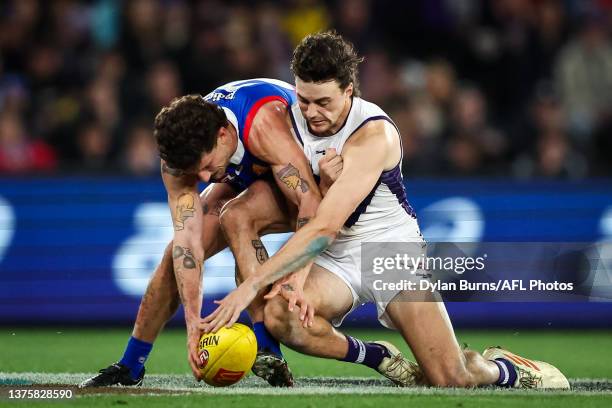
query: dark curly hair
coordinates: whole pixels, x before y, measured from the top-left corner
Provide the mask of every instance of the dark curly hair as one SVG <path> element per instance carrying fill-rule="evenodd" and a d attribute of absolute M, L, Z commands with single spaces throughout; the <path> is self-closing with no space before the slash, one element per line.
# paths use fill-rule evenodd
<path fill-rule="evenodd" d="M 182 170 L 188 170 L 197 165 L 203 153 L 209 153 L 216 145 L 216 136 L 220 128 L 228 126 L 228 120 L 223 110 L 216 105 L 205 101 L 201 96 L 193 94 L 174 99 L 169 106 L 164 107 L 157 115 L 154 122 L 154 135 L 157 143 L 161 158 L 166 161 L 169 167 Z"/>
<path fill-rule="evenodd" d="M 358 64 L 363 61 L 363 57 L 358 56 L 353 45 L 334 31 L 329 31 L 320 33 L 307 35 L 294 50 L 291 65 L 291 70 L 295 76 L 306 82 L 323 82 L 335 79 L 343 90 L 351 83 L 353 83 L 355 96 L 360 96 L 357 74 Z"/>

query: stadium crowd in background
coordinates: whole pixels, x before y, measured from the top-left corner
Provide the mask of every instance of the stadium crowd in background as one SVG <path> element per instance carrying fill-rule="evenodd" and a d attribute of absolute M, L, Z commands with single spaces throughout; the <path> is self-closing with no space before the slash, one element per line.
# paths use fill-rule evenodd
<path fill-rule="evenodd" d="M 333 28 L 353 42 L 365 59 L 360 72 L 363 97 L 383 107 L 397 123 L 402 132 L 405 176 L 507 176 L 519 178 L 542 177 L 572 179 L 612 174 L 612 0 L 415 0 L 400 2 L 389 0 L 289 0 L 274 2 L 203 0 L 86 0 L 8 0 L 0 3 L 0 174 L 88 171 L 95 173 L 123 172 L 140 176 L 159 173 L 159 161 L 152 133 L 152 120 L 157 111 L 176 97 L 188 93 L 205 93 L 228 81 L 258 77 L 271 77 L 293 82 L 289 69 L 290 51 L 305 34 Z"/>

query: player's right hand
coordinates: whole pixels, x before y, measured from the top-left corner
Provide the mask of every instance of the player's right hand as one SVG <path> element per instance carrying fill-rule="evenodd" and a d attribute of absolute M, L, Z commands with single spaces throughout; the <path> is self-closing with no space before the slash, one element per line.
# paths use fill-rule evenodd
<path fill-rule="evenodd" d="M 321 185 L 327 189 L 332 185 L 342 172 L 343 166 L 343 161 L 342 156 L 337 154 L 335 148 L 327 148 L 323 157 L 318 161 L 319 167 L 319 172 L 321 179 Z"/>
<path fill-rule="evenodd" d="M 199 341 L 201 336 L 201 332 L 197 326 L 193 327 L 188 323 L 187 326 L 187 339 L 188 361 L 191 369 L 194 376 L 198 382 L 202 380 L 202 375 L 200 369 L 202 364 L 198 353 Z"/>

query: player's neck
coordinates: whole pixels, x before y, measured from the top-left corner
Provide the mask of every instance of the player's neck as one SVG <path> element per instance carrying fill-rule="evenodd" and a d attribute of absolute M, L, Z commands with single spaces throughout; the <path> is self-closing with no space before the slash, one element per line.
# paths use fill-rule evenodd
<path fill-rule="evenodd" d="M 230 134 L 230 140 L 229 151 L 231 152 L 230 157 L 235 153 L 238 147 L 238 135 L 237 130 L 231 122 L 228 127 L 228 130 Z"/>

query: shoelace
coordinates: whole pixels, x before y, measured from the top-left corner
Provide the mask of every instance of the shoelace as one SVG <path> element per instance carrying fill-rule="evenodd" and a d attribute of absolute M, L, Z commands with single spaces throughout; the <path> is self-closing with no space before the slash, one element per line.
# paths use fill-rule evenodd
<path fill-rule="evenodd" d="M 531 372 L 518 367 L 517 366 L 517 370 L 519 377 L 519 383 L 521 388 L 537 388 L 538 384 L 542 384 L 542 377 L 536 375 Z"/>
<path fill-rule="evenodd" d="M 415 371 L 410 363 L 404 359 L 401 353 L 399 353 L 396 355 L 391 357 L 391 361 L 387 367 L 387 372 L 393 374 L 394 377 L 402 379 L 404 381 L 408 381 L 408 380 L 412 383 L 416 383 L 416 375 Z"/>
<path fill-rule="evenodd" d="M 403 371 L 399 372 L 400 376 L 405 376 L 405 380 L 411 385 L 425 385 L 426 382 L 424 374 L 420 368 L 416 363 L 404 359 L 402 354 L 400 353 L 394 357 L 388 367 L 389 369 L 394 370 L 398 368 L 403 368 Z"/>

